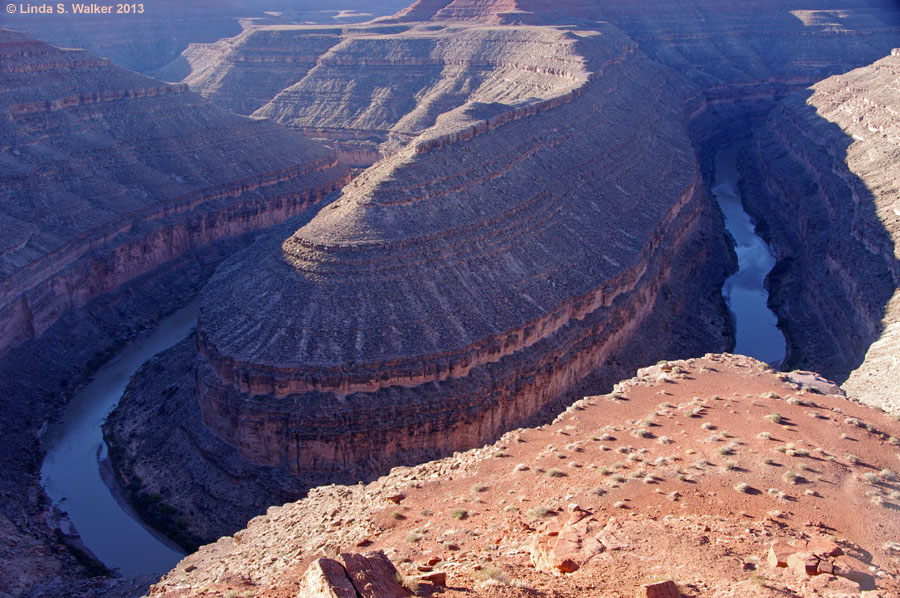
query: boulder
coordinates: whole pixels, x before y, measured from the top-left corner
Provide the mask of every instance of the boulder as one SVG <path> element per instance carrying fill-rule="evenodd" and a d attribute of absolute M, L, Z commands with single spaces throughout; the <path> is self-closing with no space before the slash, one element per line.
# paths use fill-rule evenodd
<path fill-rule="evenodd" d="M 572 504 L 569 519 L 560 529 L 558 523 L 552 522 L 544 526 L 533 539 L 531 549 L 531 560 L 538 570 L 555 573 L 571 573 L 577 570 L 589 560 L 605 551 L 605 546 L 598 538 L 603 528 L 590 512 Z"/>
<path fill-rule="evenodd" d="M 787 557 L 787 567 L 802 574 L 812 576 L 818 574 L 818 567 L 819 559 L 811 553 L 807 552 L 796 552 Z"/>
<path fill-rule="evenodd" d="M 681 594 L 673 581 L 669 580 L 667 581 L 642 585 L 635 594 L 635 598 L 681 598 Z"/>
<path fill-rule="evenodd" d="M 411 594 L 399 584 L 400 574 L 382 551 L 363 554 L 353 553 L 342 553 L 340 557 L 347 575 L 361 598 L 405 598 Z"/>
<path fill-rule="evenodd" d="M 342 565 L 336 561 L 326 558 L 320 558 L 310 564 L 301 582 L 301 589 L 297 596 L 304 598 L 359 598 L 355 590 Z"/>
<path fill-rule="evenodd" d="M 787 567 L 788 565 L 787 560 L 790 555 L 794 553 L 794 548 L 786 543 L 784 542 L 776 542 L 770 546 L 767 557 L 767 562 L 772 568 Z"/>

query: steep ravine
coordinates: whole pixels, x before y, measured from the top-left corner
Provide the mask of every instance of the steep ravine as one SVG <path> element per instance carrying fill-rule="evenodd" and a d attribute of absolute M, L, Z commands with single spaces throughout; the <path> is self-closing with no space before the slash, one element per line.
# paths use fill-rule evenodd
<path fill-rule="evenodd" d="M 734 266 L 718 215 L 700 178 L 680 110 L 689 89 L 640 54 L 612 29 L 580 46 L 597 73 L 581 92 L 523 110 L 514 105 L 460 135 L 439 127 L 359 176 L 308 224 L 285 236 L 269 235 L 223 264 L 205 289 L 195 358 L 185 346 L 160 357 L 132 387 L 106 435 L 135 499 L 156 492 L 187 519 L 187 531 L 206 541 L 228 532 L 265 505 L 323 482 L 369 480 L 399 463 L 417 462 L 484 443 L 570 401 L 589 389 L 604 389 L 649 361 L 730 347 L 733 334 L 720 288 Z M 152 405 L 167 388 L 174 398 L 155 410 Z M 251 476 L 259 481 L 249 486 L 239 481 Z"/>
<path fill-rule="evenodd" d="M 870 125 L 871 120 L 895 124 L 897 106 L 893 95 L 879 91 L 882 85 L 890 89 L 890 76 L 896 76 L 897 57 L 889 57 L 871 66 L 815 84 L 811 92 L 798 93 L 780 102 L 763 126 L 756 128 L 751 149 L 745 156 L 745 176 L 755 201 L 747 206 L 764 225 L 764 232 L 776 249 L 777 264 L 769 282 L 772 300 L 788 341 L 787 367 L 811 368 L 841 382 L 862 364 L 871 344 L 880 338 L 897 318 L 892 299 L 900 282 L 900 269 L 895 255 L 896 217 L 891 211 L 896 205 L 896 182 L 888 165 L 897 151 L 891 133 Z M 884 390 L 890 387 L 883 370 Z M 881 394 L 876 383 L 868 390 Z"/>
<path fill-rule="evenodd" d="M 0 30 L 0 162 L 0 388 L 0 432 L 7 448 L 0 457 L 0 524 L 5 551 L 0 556 L 0 568 L 9 574 L 0 579 L 0 592 L 18 596 L 24 589 L 58 585 L 75 595 L 81 579 L 104 570 L 81 546 L 78 538 L 65 534 L 39 485 L 40 439 L 70 397 L 108 357 L 163 316 L 190 301 L 221 260 L 250 241 L 255 232 L 308 210 L 348 179 L 348 171 L 328 149 L 279 127 L 231 115 L 179 86 L 170 86 L 119 68 L 84 51 L 59 49 L 14 31 Z"/>

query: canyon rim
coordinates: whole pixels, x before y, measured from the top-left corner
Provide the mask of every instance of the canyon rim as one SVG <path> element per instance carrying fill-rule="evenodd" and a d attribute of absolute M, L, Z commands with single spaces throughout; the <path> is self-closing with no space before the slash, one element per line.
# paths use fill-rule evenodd
<path fill-rule="evenodd" d="M 406 8 L 385 4 L 377 19 L 308 19 L 250 1 L 205 11 L 201 26 L 183 27 L 195 11 L 164 2 L 150 21 L 112 23 L 92 47 L 79 27 L 65 33 L 95 52 L 61 49 L 36 38 L 62 39 L 59 24 L 5 21 L 0 33 L 2 124 L 0 296 L 0 426 L 10 448 L 2 460 L 4 569 L 16 572 L 0 582 L 0 592 L 8 596 L 139 595 L 150 581 L 110 578 L 74 534 L 65 533 L 37 478 L 41 435 L 68 399 L 122 345 L 195 296 L 201 308 L 196 334 L 144 365 L 105 427 L 113 479 L 144 518 L 190 548 L 236 533 L 252 517 L 321 485 L 376 480 L 398 465 L 411 466 L 494 442 L 513 429 L 545 423 L 580 397 L 604 393 L 645 365 L 731 350 L 735 328 L 720 291 L 736 264 L 720 213 L 708 191 L 717 148 L 738 144 L 742 198 L 777 260 L 766 285 L 788 347 L 784 368 L 815 370 L 843 385 L 827 392 L 898 414 L 896 293 L 900 283 L 897 248 L 900 196 L 897 186 L 900 11 L 895 2 L 711 2 L 530 1 L 419 1 Z M 155 34 L 168 40 L 151 56 L 134 49 Z M 868 546 L 889 575 L 890 551 Z M 171 587 L 199 593 L 189 575 Z M 848 523 L 844 537 L 874 542 Z M 869 431 L 865 447 L 894 437 Z M 164 35 L 163 19 L 188 15 Z M 323 547 L 305 546 L 300 562 Z"/>

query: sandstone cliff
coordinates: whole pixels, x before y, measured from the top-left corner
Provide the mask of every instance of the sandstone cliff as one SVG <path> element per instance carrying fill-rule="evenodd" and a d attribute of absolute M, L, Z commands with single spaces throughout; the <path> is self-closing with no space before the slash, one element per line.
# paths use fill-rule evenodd
<path fill-rule="evenodd" d="M 346 181 L 346 170 L 329 150 L 273 125 L 230 115 L 180 86 L 171 86 L 119 69 L 82 51 L 63 51 L 13 32 L 0 32 L 0 90 L 4 115 L 0 130 L 3 170 L 0 179 L 0 316 L 0 355 L 47 330 L 60 316 L 194 248 L 283 221 L 317 201 Z"/>
<path fill-rule="evenodd" d="M 61 587 L 74 596 L 80 578 L 103 569 L 55 527 L 39 485 L 40 436 L 73 391 L 114 351 L 152 322 L 190 299 L 224 256 L 247 243 L 239 237 L 303 212 L 345 181 L 348 173 L 329 150 L 280 127 L 230 115 L 180 86 L 169 86 L 118 68 L 83 51 L 61 50 L 17 33 L 0 33 L 0 270 L 0 428 L 6 448 L 0 458 L 0 487 L 6 498 L 0 502 L 0 525 L 4 548 L 0 566 L 6 573 L 0 591 L 17 596 L 29 588 Z"/>
<path fill-rule="evenodd" d="M 894 166 L 898 163 L 900 58 L 897 51 L 873 65 L 823 80 L 806 92 L 783 100 L 755 139 L 762 191 L 755 207 L 769 230 L 781 263 L 772 280 L 772 291 L 791 346 L 790 363 L 817 368 L 843 380 L 854 368 L 846 387 L 853 395 L 896 412 L 900 409 L 894 394 L 897 348 L 900 271 L 898 243 L 900 232 L 900 191 Z"/>
<path fill-rule="evenodd" d="M 477 444 L 525 421 L 615 358 L 625 369 L 637 367 L 640 354 L 622 351 L 628 341 L 653 335 L 643 325 L 654 310 L 674 318 L 693 291 L 672 288 L 695 268 L 707 269 L 701 280 L 722 280 L 728 263 L 722 237 L 718 236 L 682 122 L 682 99 L 689 91 L 640 54 L 612 28 L 602 28 L 572 45 L 590 74 L 578 90 L 547 102 L 471 109 L 452 116 L 355 179 L 335 202 L 286 240 L 267 238 L 224 264 L 205 288 L 197 341 L 204 359 L 198 373 L 198 398 L 206 427 L 254 464 L 281 468 L 301 477 L 332 472 L 339 477 L 372 474 L 400 461 L 417 460 Z M 719 325 L 670 335 L 695 352 L 707 343 L 725 345 L 727 325 L 719 296 L 702 299 L 696 311 Z M 665 341 L 654 346 L 657 356 L 667 350 Z M 699 253 L 709 259 L 698 264 L 693 256 Z"/>

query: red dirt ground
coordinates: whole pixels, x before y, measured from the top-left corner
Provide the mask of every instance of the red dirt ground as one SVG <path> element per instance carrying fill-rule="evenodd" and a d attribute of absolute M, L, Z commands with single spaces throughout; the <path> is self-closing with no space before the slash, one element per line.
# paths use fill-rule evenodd
<path fill-rule="evenodd" d="M 496 444 L 411 468 L 399 468 L 370 485 L 315 489 L 306 500 L 276 508 L 251 522 L 248 529 L 192 554 L 153 588 L 153 594 L 169 597 L 220 596 L 295 597 L 306 566 L 314 557 L 348 551 L 383 550 L 409 580 L 428 568 L 448 572 L 448 588 L 421 583 L 417 595 L 511 597 L 633 596 L 639 585 L 668 578 L 676 581 L 684 596 L 747 597 L 825 596 L 900 597 L 900 458 L 900 423 L 888 415 L 831 393 L 839 390 L 813 375 L 776 373 L 749 357 L 710 355 L 704 358 L 661 364 L 641 371 L 636 379 L 619 384 L 613 394 L 580 400 L 550 425 L 510 432 Z M 604 551 L 570 574 L 547 573 L 532 566 L 532 541 L 568 520 L 571 504 L 591 512 L 603 528 Z M 831 575 L 807 576 L 790 569 L 772 569 L 765 560 L 772 542 L 830 538 L 844 550 L 846 564 L 858 570 L 857 582 Z"/>

